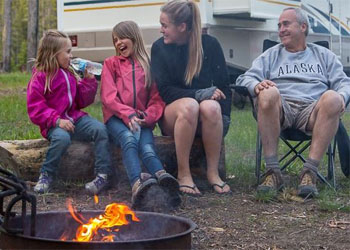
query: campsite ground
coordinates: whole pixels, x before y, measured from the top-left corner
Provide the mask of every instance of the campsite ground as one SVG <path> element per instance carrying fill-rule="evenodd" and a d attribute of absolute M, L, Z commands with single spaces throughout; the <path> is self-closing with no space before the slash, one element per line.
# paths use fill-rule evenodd
<path fill-rule="evenodd" d="M 197 228 L 192 234 L 192 249 L 348 249 L 350 244 L 350 213 L 337 208 L 334 212 L 320 206 L 318 200 L 304 201 L 293 195 L 294 190 L 289 189 L 279 195 L 277 199 L 267 201 L 258 200 L 254 190 L 240 190 L 235 184 L 235 179 L 230 179 L 229 183 L 233 189 L 233 194 L 221 196 L 215 194 L 209 190 L 205 190 L 203 196 L 199 197 L 182 196 L 182 203 L 180 207 L 169 214 L 171 214 L 189 218 L 197 224 Z M 103 210 L 106 205 L 113 202 L 123 202 L 130 205 L 130 188 L 116 188 L 106 192 L 99 196 L 99 203 L 95 204 L 93 197 L 86 195 L 83 190 L 83 185 L 65 183 L 56 189 L 54 193 L 38 196 L 38 211 L 66 210 L 66 197 L 71 197 L 75 206 L 78 210 L 95 209 Z"/>

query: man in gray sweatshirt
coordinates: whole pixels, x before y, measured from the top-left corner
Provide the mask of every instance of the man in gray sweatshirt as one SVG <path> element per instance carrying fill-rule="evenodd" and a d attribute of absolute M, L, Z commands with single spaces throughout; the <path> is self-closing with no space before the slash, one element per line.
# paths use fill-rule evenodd
<path fill-rule="evenodd" d="M 290 127 L 298 129 L 312 136 L 312 141 L 308 157 L 301 172 L 298 193 L 301 197 L 313 196 L 318 194 L 316 186 L 318 165 L 337 130 L 340 116 L 344 113 L 345 105 L 350 97 L 350 79 L 344 74 L 342 66 L 336 55 L 326 48 L 314 44 L 306 43 L 309 28 L 308 17 L 300 8 L 286 8 L 280 16 L 278 24 L 279 35 L 281 43 L 267 50 L 254 61 L 251 68 L 237 79 L 236 84 L 247 87 L 251 95 L 255 97 L 258 127 L 261 137 L 267 170 L 265 179 L 258 187 L 258 192 L 266 192 L 272 190 L 279 190 L 284 186 L 277 155 L 277 150 L 280 131 Z"/>

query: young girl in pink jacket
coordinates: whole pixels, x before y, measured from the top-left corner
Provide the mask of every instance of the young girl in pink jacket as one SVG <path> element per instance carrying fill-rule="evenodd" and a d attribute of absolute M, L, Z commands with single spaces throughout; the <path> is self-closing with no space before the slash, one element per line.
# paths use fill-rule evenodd
<path fill-rule="evenodd" d="M 151 80 L 150 67 L 150 61 L 144 45 L 141 33 L 136 23 L 129 21 L 118 23 L 113 29 L 112 36 L 117 55 L 107 58 L 104 63 L 101 80 L 101 98 L 103 105 L 103 114 L 105 122 L 111 138 L 114 143 L 121 146 L 123 162 L 132 188 L 132 203 L 134 207 L 138 206 L 144 197 L 148 189 L 153 185 L 158 184 L 170 194 L 170 197 L 178 199 L 178 184 L 176 179 L 165 171 L 154 149 L 154 143 L 152 131 L 156 123 L 162 115 L 165 105 L 160 96 L 156 86 Z M 143 164 L 150 173 L 142 173 L 139 156 Z"/>
<path fill-rule="evenodd" d="M 95 149 L 95 166 L 96 178 L 85 185 L 85 189 L 92 194 L 96 194 L 108 186 L 110 176 L 112 175 L 108 140 L 108 133 L 103 123 L 92 118 L 86 113 L 79 110 L 93 103 L 97 88 L 97 82 L 94 76 L 86 72 L 81 80 L 71 67 L 70 62 L 72 58 L 71 49 L 72 46 L 69 37 L 64 33 L 54 30 L 48 30 L 41 39 L 39 45 L 38 52 L 33 71 L 27 90 L 27 108 L 29 117 L 33 123 L 39 126 L 43 137 L 47 138 L 50 142 L 45 161 L 42 166 L 39 180 L 33 190 L 39 193 L 48 192 L 52 186 L 52 183 L 57 171 L 61 157 L 65 152 L 71 143 L 71 139 L 93 141 Z"/>

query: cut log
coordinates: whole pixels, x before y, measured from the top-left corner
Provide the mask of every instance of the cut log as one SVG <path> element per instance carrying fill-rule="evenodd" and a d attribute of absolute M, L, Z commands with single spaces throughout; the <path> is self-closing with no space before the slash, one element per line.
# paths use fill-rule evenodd
<path fill-rule="evenodd" d="M 35 140 L 27 140 L 5 141 L 0 142 L 0 165 L 14 172 L 22 179 L 32 181 L 37 181 L 41 166 L 45 158 L 48 145 L 48 141 L 44 139 L 37 139 Z M 58 172 L 58 176 L 63 180 L 87 180 L 93 178 L 94 174 L 94 156 L 93 143 L 79 142 L 73 141 L 67 151 L 62 158 Z M 177 170 L 177 164 L 174 141 L 171 137 L 161 136 L 156 136 L 155 139 L 156 150 L 166 170 L 176 176 Z M 196 138 L 194 142 L 190 157 L 190 164 L 193 175 L 202 179 L 206 179 L 206 159 L 201 139 Z M 116 172 L 117 178 L 126 178 L 125 170 L 122 163 L 120 148 L 116 147 L 111 147 L 112 165 Z M 219 171 L 220 175 L 224 180 L 226 175 L 225 168 L 225 152 L 223 144 L 219 165 Z"/>

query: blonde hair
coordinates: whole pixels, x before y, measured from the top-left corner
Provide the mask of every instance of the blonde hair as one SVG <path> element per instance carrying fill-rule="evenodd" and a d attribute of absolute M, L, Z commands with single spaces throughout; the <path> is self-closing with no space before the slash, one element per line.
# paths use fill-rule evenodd
<path fill-rule="evenodd" d="M 35 60 L 34 66 L 37 71 L 41 71 L 46 73 L 46 78 L 44 92 L 45 94 L 47 90 L 50 92 L 52 91 L 50 87 L 52 79 L 55 77 L 60 67 L 57 57 L 58 54 L 63 51 L 67 42 L 69 39 L 68 35 L 60 31 L 56 30 L 49 30 L 44 33 L 42 38 L 40 39 L 39 43 L 37 56 Z M 67 68 L 76 78 L 78 82 L 79 77 L 71 67 Z"/>
<path fill-rule="evenodd" d="M 116 37 L 119 39 L 126 39 L 124 38 L 130 39 L 133 43 L 134 52 L 133 50 L 133 56 L 141 65 L 144 71 L 145 75 L 145 86 L 149 88 L 151 86 L 152 82 L 150 67 L 150 59 L 145 47 L 141 32 L 138 26 L 135 22 L 131 21 L 124 21 L 119 23 L 114 27 L 112 32 L 113 38 Z M 118 50 L 117 53 L 118 55 Z"/>
<path fill-rule="evenodd" d="M 185 23 L 188 31 L 190 32 L 189 40 L 188 61 L 185 74 L 185 79 L 186 85 L 190 85 L 194 77 L 199 75 L 202 66 L 203 58 L 202 38 L 201 33 L 202 33 L 200 13 L 199 9 L 197 5 L 194 1 L 190 0 L 186 1 L 182 0 L 174 0 L 170 1 L 161 7 L 161 12 L 165 13 L 173 24 L 178 25 Z"/>

